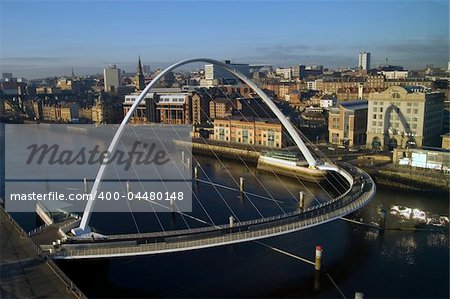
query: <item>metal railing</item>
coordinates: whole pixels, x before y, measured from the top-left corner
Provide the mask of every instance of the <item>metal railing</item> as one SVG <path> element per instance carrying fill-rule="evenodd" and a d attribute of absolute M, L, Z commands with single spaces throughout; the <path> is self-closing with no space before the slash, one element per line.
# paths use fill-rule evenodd
<path fill-rule="evenodd" d="M 78 298 L 83 299 L 88 298 L 84 294 L 72 281 L 54 262 L 54 261 L 48 258 L 48 257 L 34 241 L 30 239 L 28 235 L 18 223 L 14 220 L 10 214 L 6 212 L 2 206 L 0 206 L 0 213 L 2 213 L 13 226 L 17 231 L 21 239 L 26 239 L 38 255 L 39 258 L 43 258 L 45 262 L 51 269 L 61 280 L 65 284 L 67 291 L 71 292 Z"/>
<path fill-rule="evenodd" d="M 255 220 L 251 220 L 238 223 L 232 227 L 226 225 L 188 230 L 180 230 L 176 233 L 187 231 L 192 235 L 194 230 L 197 233 L 212 231 L 222 229 L 222 235 L 210 237 L 212 236 L 191 240 L 181 240 L 174 242 L 153 242 L 129 246 L 85 248 L 76 248 L 76 246 L 70 246 L 70 248 L 64 248 L 55 254 L 54 258 L 74 258 L 98 256 L 114 256 L 140 254 L 147 254 L 174 251 L 188 250 L 205 247 L 210 247 L 265 238 L 283 234 L 313 226 L 333 220 L 348 214 L 360 208 L 364 205 L 374 196 L 376 188 L 375 184 L 368 174 L 355 167 L 356 173 L 356 178 L 351 190 L 355 192 L 345 194 L 346 195 L 307 209 L 303 212 L 296 211 L 281 215 Z M 173 235 L 173 232 L 159 232 L 157 233 L 122 235 L 128 238 L 135 236 L 143 237 L 166 236 Z M 226 232 L 228 228 L 231 232 Z M 260 227 L 265 225 L 269 227 Z"/>

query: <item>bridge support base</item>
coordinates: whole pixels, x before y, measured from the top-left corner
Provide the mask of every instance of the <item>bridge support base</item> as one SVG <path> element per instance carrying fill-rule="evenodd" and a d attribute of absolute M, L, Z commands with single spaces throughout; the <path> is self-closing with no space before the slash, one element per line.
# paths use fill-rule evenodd
<path fill-rule="evenodd" d="M 89 226 L 84 229 L 80 228 L 82 227 L 78 227 L 76 228 L 71 229 L 71 233 L 75 236 L 77 237 L 90 236 L 90 235 L 92 232 Z"/>

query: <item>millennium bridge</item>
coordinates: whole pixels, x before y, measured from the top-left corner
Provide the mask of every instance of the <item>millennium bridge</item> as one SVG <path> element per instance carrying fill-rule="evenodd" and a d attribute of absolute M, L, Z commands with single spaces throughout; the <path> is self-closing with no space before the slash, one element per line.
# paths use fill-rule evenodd
<path fill-rule="evenodd" d="M 329 222 L 338 219 L 359 209 L 372 199 L 376 191 L 376 185 L 369 175 L 357 167 L 344 163 L 335 163 L 314 157 L 296 129 L 273 101 L 253 82 L 231 66 L 218 61 L 206 58 L 195 58 L 181 61 L 170 66 L 157 75 L 145 88 L 135 101 L 117 130 L 108 149 L 109 154 L 114 152 L 123 134 L 124 128 L 134 112 L 150 90 L 165 74 L 182 65 L 195 62 L 201 62 L 210 63 L 223 68 L 247 84 L 271 110 L 282 124 L 306 160 L 308 169 L 315 169 L 336 175 L 344 179 L 348 186 L 345 192 L 336 197 L 305 209 L 301 206 L 295 211 L 280 214 L 275 216 L 237 222 L 230 219 L 230 223 L 197 228 L 146 233 L 114 235 L 97 235 L 90 230 L 89 221 L 95 204 L 95 200 L 88 201 L 81 219 L 69 221 L 53 229 L 54 236 L 58 238 L 50 245 L 40 244 L 41 248 L 49 252 L 53 259 L 74 259 L 101 258 L 158 254 L 198 249 L 252 241 L 273 237 L 298 231 Z M 103 163 L 100 167 L 90 192 L 94 199 L 103 177 L 108 163 Z"/>

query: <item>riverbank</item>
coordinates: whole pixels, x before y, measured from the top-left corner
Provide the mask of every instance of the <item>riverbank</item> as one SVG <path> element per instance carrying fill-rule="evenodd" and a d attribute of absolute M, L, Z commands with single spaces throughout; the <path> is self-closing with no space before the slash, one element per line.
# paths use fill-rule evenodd
<path fill-rule="evenodd" d="M 318 182 L 326 180 L 327 171 L 309 168 L 308 169 L 306 161 L 305 161 L 304 165 L 279 159 L 270 158 L 263 155 L 263 150 L 269 150 L 263 147 L 249 149 L 246 146 L 238 145 L 232 147 L 220 142 L 214 141 L 213 142 L 204 140 L 203 141 L 193 140 L 192 142 L 180 141 L 174 142 L 181 147 L 192 147 L 192 153 L 213 156 L 216 158 L 225 158 L 252 164 L 256 165 L 257 169 L 303 180 L 313 182 Z"/>
<path fill-rule="evenodd" d="M 450 184 L 450 176 L 444 174 L 444 173 L 426 169 L 413 169 L 406 167 L 393 165 L 390 161 L 387 161 L 375 163 L 364 161 L 360 159 L 347 161 L 350 163 L 364 170 L 374 179 L 377 184 L 390 188 L 415 191 L 428 191 L 449 192 Z"/>

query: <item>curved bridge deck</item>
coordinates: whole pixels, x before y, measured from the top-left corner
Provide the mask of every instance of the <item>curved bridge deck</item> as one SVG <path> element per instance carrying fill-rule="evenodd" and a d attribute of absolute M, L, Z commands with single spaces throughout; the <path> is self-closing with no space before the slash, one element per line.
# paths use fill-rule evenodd
<path fill-rule="evenodd" d="M 109 236 L 106 240 L 101 240 L 94 242 L 90 240 L 78 240 L 73 243 L 63 243 L 53 254 L 54 259 L 73 259 L 114 257 L 157 254 L 198 249 L 250 241 L 272 237 L 301 230 L 328 222 L 339 218 L 359 209 L 372 199 L 376 190 L 375 184 L 369 175 L 360 169 L 346 164 L 345 167 L 347 174 L 351 174 L 353 181 L 351 188 L 344 195 L 302 211 L 296 211 L 282 215 L 237 223 L 232 226 L 225 225 L 187 230 L 165 232 Z"/>

